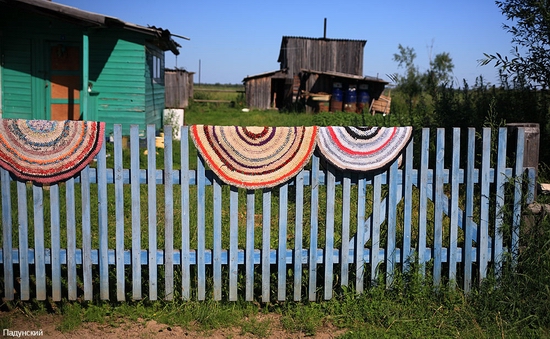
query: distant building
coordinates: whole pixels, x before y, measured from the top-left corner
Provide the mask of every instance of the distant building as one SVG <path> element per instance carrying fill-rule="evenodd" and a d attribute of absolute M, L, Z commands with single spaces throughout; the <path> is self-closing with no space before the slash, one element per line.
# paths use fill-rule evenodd
<path fill-rule="evenodd" d="M 371 98 L 378 98 L 388 82 L 372 77 L 363 77 L 363 52 L 366 40 L 314 38 L 283 36 L 278 59 L 280 70 L 246 77 L 243 81 L 245 85 L 247 106 L 256 109 L 282 109 L 303 104 L 308 111 L 317 110 L 345 110 L 347 106 L 342 103 L 347 93 L 353 91 L 357 91 L 356 98 L 362 89 Z M 331 101 L 340 99 L 340 107 L 337 102 L 329 107 L 327 101 L 327 94 Z M 357 105 L 352 109 L 357 110 Z"/>
<path fill-rule="evenodd" d="M 121 123 L 126 132 L 131 124 L 139 124 L 143 130 L 147 124 L 154 124 L 160 129 L 165 105 L 164 70 L 164 51 L 170 51 L 177 55 L 180 45 L 173 40 L 170 31 L 161 28 L 140 26 L 111 17 L 86 11 L 44 0 L 0 0 L 0 54 L 2 58 L 0 65 L 0 113 L 3 118 L 69 120 L 88 120 L 105 121 L 110 129 L 114 123 Z"/>

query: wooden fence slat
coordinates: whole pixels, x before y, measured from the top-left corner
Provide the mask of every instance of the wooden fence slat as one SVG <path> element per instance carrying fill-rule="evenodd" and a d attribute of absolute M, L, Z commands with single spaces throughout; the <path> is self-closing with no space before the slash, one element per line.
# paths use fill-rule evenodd
<path fill-rule="evenodd" d="M 387 172 L 388 174 L 387 222 L 386 247 L 386 285 L 388 288 L 392 286 L 393 282 L 393 277 L 395 273 L 395 265 L 397 261 L 396 242 L 397 213 L 396 208 L 398 201 L 398 190 L 397 179 L 399 162 L 394 160 Z"/>
<path fill-rule="evenodd" d="M 27 187 L 26 183 L 22 181 L 17 181 L 18 224 L 19 250 L 20 287 L 21 300 L 30 300 L 30 287 L 29 264 L 28 228 Z M 9 265 L 4 261 L 4 267 L 9 269 Z M 9 276 L 5 276 L 5 281 L 9 280 Z M 9 239 L 9 238 L 4 235 L 4 239 Z M 8 287 L 9 283 L 7 283 Z"/>
<path fill-rule="evenodd" d="M 77 283 L 78 277 L 76 259 L 77 240 L 76 237 L 76 217 L 75 194 L 75 182 L 74 178 L 70 178 L 65 183 L 66 218 L 67 224 L 66 228 L 67 228 L 67 278 L 68 300 L 77 300 Z"/>
<path fill-rule="evenodd" d="M 475 153 L 475 128 L 469 128 L 468 131 L 467 163 L 465 183 L 466 189 L 464 216 L 463 220 L 465 220 L 464 235 L 463 263 L 464 271 L 464 284 L 463 288 L 466 294 L 470 292 L 472 281 L 472 264 L 474 260 L 472 253 L 473 230 L 474 194 Z"/>
<path fill-rule="evenodd" d="M 54 184 L 49 187 L 50 199 L 50 207 L 51 247 L 50 251 L 51 261 L 50 265 L 51 267 L 52 301 L 61 301 L 61 274 L 60 245 L 60 213 L 59 208 L 60 204 L 59 185 Z"/>
<path fill-rule="evenodd" d="M 89 166 L 86 166 L 80 175 L 81 179 L 81 190 L 82 212 L 82 266 L 83 274 L 84 296 L 84 300 L 92 300 L 93 298 L 92 261 L 91 256 L 92 251 L 91 244 L 91 205 L 90 196 L 91 192 L 90 187 L 90 183 Z"/>
<path fill-rule="evenodd" d="M 215 178 L 213 184 L 213 209 L 214 213 L 213 218 L 213 264 L 212 262 L 213 270 L 213 281 L 214 287 L 213 300 L 221 300 L 222 296 L 222 273 L 221 269 L 222 239 L 222 191 L 221 184 L 218 178 Z"/>
<path fill-rule="evenodd" d="M 327 183 L 326 188 L 327 192 L 326 205 L 325 234 L 325 263 L 324 261 L 325 268 L 324 291 L 324 299 L 328 300 L 332 298 L 333 268 L 334 230 L 335 206 L 335 168 L 331 165 L 327 165 Z"/>
<path fill-rule="evenodd" d="M 318 204 L 319 190 L 319 157 L 314 154 L 311 160 L 311 198 L 310 231 L 310 238 L 309 261 L 308 260 L 309 268 L 308 297 L 311 302 L 316 300 L 317 281 L 316 279 L 317 273 L 317 250 L 318 244 L 317 240 L 318 232 L 318 214 L 319 208 Z"/>
<path fill-rule="evenodd" d="M 206 292 L 205 254 L 205 209 L 206 203 L 205 170 L 204 160 L 200 154 L 197 158 L 197 250 L 196 254 L 197 276 L 197 290 L 198 300 L 204 300 Z"/>
<path fill-rule="evenodd" d="M 288 183 L 284 183 L 279 188 L 279 228 L 278 251 L 278 257 L 277 261 L 278 271 L 277 275 L 278 277 L 278 284 L 277 288 L 279 301 L 284 301 L 286 298 L 286 265 L 287 243 L 288 211 Z"/>
<path fill-rule="evenodd" d="M 493 250 L 493 260 L 495 267 L 495 274 L 499 277 L 502 268 L 503 252 L 503 232 L 502 228 L 504 223 L 503 208 L 504 208 L 505 190 L 506 177 L 505 173 L 506 165 L 506 159 L 507 129 L 504 127 L 499 128 L 497 160 L 495 174 L 495 216 Z"/>
<path fill-rule="evenodd" d="M 434 235 L 433 274 L 433 280 L 434 286 L 439 287 L 441 283 L 442 267 L 443 231 L 443 201 L 444 189 L 443 184 L 445 152 L 445 130 L 442 128 L 438 128 L 436 138 L 435 170 L 434 185 Z"/>
<path fill-rule="evenodd" d="M 364 255 L 365 250 L 364 245 L 364 238 L 365 228 L 369 226 L 365 223 L 366 213 L 366 203 L 367 187 L 365 173 L 360 173 L 358 178 L 357 189 L 358 193 L 357 194 L 358 205 L 357 210 L 357 229 L 354 244 L 352 241 L 355 251 L 356 275 L 355 287 L 357 293 L 362 293 L 364 289 L 365 256 Z"/>
<path fill-rule="evenodd" d="M 419 270 L 424 277 L 425 271 L 425 265 L 426 259 L 425 255 L 426 249 L 427 211 L 428 177 L 429 151 L 429 129 L 423 127 L 422 132 L 422 136 L 420 148 L 420 158 L 419 181 L 419 199 L 418 244 L 418 261 L 420 265 Z"/>
<path fill-rule="evenodd" d="M 173 131 L 172 126 L 168 125 L 164 129 L 164 191 L 165 195 L 164 200 L 164 205 L 165 209 L 164 216 L 164 228 L 165 234 L 164 239 L 165 256 L 164 266 L 165 276 L 164 278 L 165 292 L 164 300 L 172 300 L 174 297 L 174 208 L 173 175 Z"/>
<path fill-rule="evenodd" d="M 448 255 L 449 269 L 449 283 L 453 288 L 456 286 L 457 270 L 458 242 L 458 229 L 459 207 L 459 190 L 460 154 L 460 128 L 453 128 L 453 149 L 452 153 L 451 176 L 450 218 L 449 241 Z"/>
<path fill-rule="evenodd" d="M 189 170 L 189 126 L 182 126 L 180 130 L 181 139 L 180 148 L 181 180 L 181 240 L 181 250 L 182 298 L 185 300 L 190 300 L 191 294 L 190 287 L 191 289 L 190 281 L 191 277 L 190 264 L 190 192 L 189 185 L 190 181 Z"/>
<path fill-rule="evenodd" d="M 342 190 L 342 224 L 341 239 L 340 264 L 341 268 L 340 273 L 342 286 L 347 286 L 349 285 L 350 243 L 349 239 L 350 235 L 350 217 L 351 185 L 351 181 L 350 172 L 343 173 Z"/>
<path fill-rule="evenodd" d="M 380 256 L 380 227 L 382 220 L 381 212 L 384 207 L 381 201 L 382 189 L 382 172 L 374 176 L 373 180 L 372 207 L 371 230 L 371 245 L 370 254 L 371 276 L 371 284 L 376 285 L 378 281 L 378 276 L 379 268 L 378 266 L 382 260 Z"/>
<path fill-rule="evenodd" d="M 142 298 L 141 279 L 141 208 L 140 171 L 140 159 L 139 136 L 139 125 L 131 125 L 130 130 L 130 154 L 131 188 L 131 201 L 132 247 L 132 295 L 134 300 L 139 300 Z"/>
<path fill-rule="evenodd" d="M 36 296 L 37 300 L 44 300 L 47 298 L 46 283 L 45 260 L 44 233 L 44 208 L 43 189 L 39 186 L 33 185 L 33 195 L 34 227 L 34 237 L 35 249 L 34 256 L 36 287 Z M 10 238 L 9 237 L 11 243 L 11 236 Z"/>
<path fill-rule="evenodd" d="M 524 145 L 525 133 L 524 128 L 518 128 L 517 133 L 517 143 L 515 164 L 514 171 L 515 180 L 514 185 L 514 209 L 512 218 L 511 251 L 513 263 L 516 264 L 519 253 L 519 239 L 520 235 L 521 213 L 522 186 L 523 182 Z"/>
<path fill-rule="evenodd" d="M 125 286 L 124 245 L 124 200 L 123 177 L 123 161 L 122 138 L 122 126 L 119 124 L 115 124 L 113 129 L 114 145 L 114 171 L 115 175 L 114 180 L 115 192 L 115 243 L 116 259 L 117 301 L 125 301 Z"/>
<path fill-rule="evenodd" d="M 7 300 L 14 300 L 14 283 L 13 268 L 12 245 L 12 226 L 11 203 L 11 191 L 9 173 L 6 169 L 0 168 L 0 178 L 2 202 L 2 246 L 4 282 L 4 295 Z"/>
<path fill-rule="evenodd" d="M 270 246 L 271 240 L 271 214 L 272 194 L 271 189 L 264 189 L 263 192 L 262 219 L 262 252 L 261 256 L 262 282 L 262 302 L 270 302 L 270 274 L 271 276 L 270 267 L 270 256 L 271 250 Z"/>
<path fill-rule="evenodd" d="M 490 186 L 489 173 L 491 162 L 491 128 L 483 128 L 481 176 L 481 186 L 480 209 L 479 237 L 478 250 L 478 264 L 480 280 L 486 278 L 489 258 L 488 256 L 489 240 L 489 204 Z"/>
<path fill-rule="evenodd" d="M 302 171 L 295 177 L 295 194 L 296 198 L 295 203 L 295 224 L 294 247 L 294 288 L 293 286 L 294 294 L 294 301 L 300 301 L 302 297 L 302 265 L 303 257 L 302 253 L 303 247 L 303 218 L 304 210 L 303 206 L 304 198 L 304 171 Z"/>
<path fill-rule="evenodd" d="M 108 204 L 107 193 L 106 170 L 106 147 L 105 143 L 102 143 L 102 147 L 98 154 L 97 169 L 98 179 L 98 204 L 99 246 L 99 251 L 100 293 L 100 298 L 103 300 L 109 300 L 109 276 L 108 253 Z"/>
<path fill-rule="evenodd" d="M 245 257 L 245 301 L 254 301 L 254 238 L 255 216 L 255 194 L 254 190 L 247 190 L 246 193 L 246 234 Z"/>
<path fill-rule="evenodd" d="M 238 211 L 238 188 L 231 186 L 230 189 L 230 228 L 229 251 L 229 301 L 236 301 L 238 298 L 237 292 L 238 274 Z"/>
<path fill-rule="evenodd" d="M 156 129 L 155 125 L 147 125 L 147 167 L 148 217 L 148 251 L 149 281 L 148 280 L 149 290 L 149 300 L 157 300 L 157 296 L 158 292 L 157 287 L 157 260 L 156 256 L 157 250 L 157 212 L 156 185 L 155 175 L 156 169 Z"/>
<path fill-rule="evenodd" d="M 403 213 L 403 243 L 401 251 L 401 261 L 403 264 L 403 271 L 407 272 L 409 271 L 411 256 L 412 221 L 412 216 L 413 212 L 412 209 L 413 205 L 412 203 L 413 199 L 412 195 L 413 189 L 413 149 L 414 143 L 412 139 L 405 150 L 404 156 L 403 173 L 403 182 L 404 180 L 403 189 L 404 202 Z"/>

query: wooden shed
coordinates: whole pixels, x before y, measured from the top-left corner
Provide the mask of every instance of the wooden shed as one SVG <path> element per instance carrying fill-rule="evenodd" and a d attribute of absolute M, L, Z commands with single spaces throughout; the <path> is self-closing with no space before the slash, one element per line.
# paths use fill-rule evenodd
<path fill-rule="evenodd" d="M 319 94 L 324 96 L 331 94 L 336 83 L 345 91 L 352 87 L 355 88 L 366 87 L 371 98 L 378 98 L 388 82 L 374 77 L 363 76 L 363 51 L 367 40 L 312 38 L 283 36 L 278 59 L 280 70 L 249 76 L 244 79 L 248 107 L 258 109 L 282 109 L 290 107 L 297 108 L 304 108 L 308 111 L 319 110 L 319 102 L 311 101 L 312 96 Z"/>
<path fill-rule="evenodd" d="M 168 50 L 177 55 L 180 45 L 173 40 L 170 32 L 161 28 L 140 26 L 112 17 L 80 10 L 76 8 L 42 0 L 0 0 L 0 83 L 1 87 L 0 112 L 3 118 L 106 121 L 109 130 L 114 123 L 121 123 L 126 132 L 131 124 L 139 124 L 142 130 L 148 124 L 154 124 L 161 128 L 164 105 L 164 52 Z"/>
<path fill-rule="evenodd" d="M 175 108 L 180 109 L 187 108 L 189 104 L 189 99 L 193 98 L 194 88 L 194 72 L 189 72 L 182 69 L 165 69 L 165 104 L 166 108 Z"/>

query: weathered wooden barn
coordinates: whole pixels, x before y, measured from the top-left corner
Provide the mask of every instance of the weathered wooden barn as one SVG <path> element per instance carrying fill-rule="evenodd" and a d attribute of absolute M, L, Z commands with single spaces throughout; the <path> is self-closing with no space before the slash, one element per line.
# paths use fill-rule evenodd
<path fill-rule="evenodd" d="M 5 118 L 106 121 L 110 129 L 114 123 L 122 123 L 126 132 L 131 124 L 139 124 L 143 130 L 147 124 L 155 124 L 160 128 L 165 105 L 164 72 L 164 51 L 170 51 L 177 55 L 180 45 L 173 40 L 170 32 L 161 28 L 141 26 L 123 21 L 117 18 L 90 12 L 44 0 L 0 0 L 0 54 L 2 58 L 0 66 L 0 114 Z"/>
<path fill-rule="evenodd" d="M 247 106 L 256 109 L 269 109 L 274 108 L 281 109 L 303 105 L 308 111 L 319 110 L 319 103 L 316 99 L 332 94 L 336 85 L 344 93 L 351 88 L 367 87 L 370 97 L 376 98 L 382 93 L 387 82 L 376 78 L 363 76 L 363 56 L 366 40 L 314 38 L 283 36 L 278 59 L 280 70 L 246 77 L 243 81 L 245 85 Z"/>

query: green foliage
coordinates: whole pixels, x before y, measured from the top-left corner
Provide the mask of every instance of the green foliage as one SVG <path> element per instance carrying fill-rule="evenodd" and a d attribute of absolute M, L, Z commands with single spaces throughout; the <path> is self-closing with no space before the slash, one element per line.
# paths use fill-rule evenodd
<path fill-rule="evenodd" d="M 487 65 L 491 63 L 500 68 L 503 73 L 513 76 L 516 81 L 526 81 L 540 86 L 544 89 L 548 89 L 550 85 L 550 38 L 548 34 L 550 27 L 550 11 L 547 1 L 504 0 L 495 2 L 510 24 L 503 25 L 504 29 L 512 35 L 512 59 L 499 53 L 491 54 L 485 54 L 485 59 L 480 60 L 480 65 Z"/>

